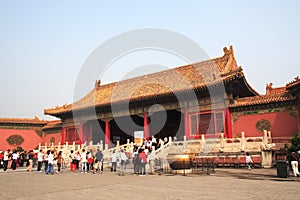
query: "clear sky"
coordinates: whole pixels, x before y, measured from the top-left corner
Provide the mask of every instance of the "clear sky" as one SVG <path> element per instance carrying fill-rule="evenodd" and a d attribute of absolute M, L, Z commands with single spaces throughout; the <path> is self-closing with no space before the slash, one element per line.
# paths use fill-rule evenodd
<path fill-rule="evenodd" d="M 266 1 L 234 1 L 230 0 L 224 1 L 209 0 L 205 1 L 178 1 L 174 0 L 166 1 L 157 0 L 147 1 L 70 1 L 59 0 L 45 1 L 32 0 L 22 1 L 12 1 L 0 0 L 0 67 L 1 71 L 0 88 L 0 117 L 33 117 L 48 118 L 43 115 L 44 108 L 50 108 L 72 102 L 75 82 L 82 65 L 93 50 L 110 38 L 124 32 L 142 28 L 155 28 L 172 30 L 188 37 L 199 44 L 211 58 L 223 55 L 223 47 L 233 45 L 238 65 L 243 67 L 246 78 L 251 86 L 260 93 L 264 94 L 266 83 L 273 82 L 274 87 L 283 86 L 300 74 L 300 61 L 299 57 L 300 37 L 300 1 L 294 0 L 282 1 L 278 0 Z M 170 61 L 170 67 L 174 67 L 178 64 L 184 64 L 175 59 Z M 114 76 L 106 82 L 119 80 Z M 111 73 L 118 74 L 118 69 Z M 159 63 L 155 60 L 151 61 L 146 62 Z M 120 66 L 124 69 L 128 66 Z"/>

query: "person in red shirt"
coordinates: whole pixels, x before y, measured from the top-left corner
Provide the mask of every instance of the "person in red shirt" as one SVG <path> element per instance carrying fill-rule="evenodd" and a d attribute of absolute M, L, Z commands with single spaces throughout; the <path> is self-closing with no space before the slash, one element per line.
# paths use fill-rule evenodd
<path fill-rule="evenodd" d="M 145 168 L 147 161 L 147 157 L 145 152 L 144 149 L 140 149 L 139 157 L 140 163 L 140 170 L 139 175 L 141 176 L 145 176 L 146 174 L 146 166 Z"/>

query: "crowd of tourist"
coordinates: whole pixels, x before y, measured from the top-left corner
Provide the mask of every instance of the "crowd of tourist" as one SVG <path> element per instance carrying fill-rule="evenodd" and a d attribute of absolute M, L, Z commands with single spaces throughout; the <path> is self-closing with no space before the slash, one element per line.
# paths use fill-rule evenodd
<path fill-rule="evenodd" d="M 8 173 L 8 169 L 15 170 L 19 167 L 26 167 L 26 171 L 31 172 L 36 166 L 36 171 L 40 173 L 51 174 L 52 176 L 55 172 L 58 174 L 62 172 L 62 168 L 66 168 L 68 164 L 70 172 L 92 173 L 94 174 L 98 173 L 102 175 L 105 159 L 109 165 L 110 171 L 113 172 L 119 171 L 119 175 L 123 177 L 127 165 L 130 163 L 133 165 L 133 173 L 140 176 L 146 176 L 146 165 L 149 164 L 149 170 L 148 174 L 154 174 L 155 161 L 159 160 L 154 151 L 167 143 L 168 143 L 168 138 L 164 138 L 164 140 L 158 139 L 153 136 L 151 138 L 145 139 L 143 141 L 140 145 L 134 144 L 132 151 L 128 152 L 121 148 L 118 152 L 114 149 L 109 158 L 104 158 L 102 151 L 98 149 L 94 151 L 90 149 L 82 149 L 78 151 L 71 150 L 67 156 L 63 157 L 62 151 L 58 151 L 55 149 L 50 149 L 46 151 L 40 150 L 37 152 L 33 150 L 26 152 L 22 150 L 12 150 L 8 149 L 5 151 L 0 151 L 0 168 L 3 168 L 4 173 Z M 299 170 L 300 152 L 292 152 L 289 156 L 290 165 L 294 176 L 300 176 Z M 248 152 L 246 155 L 246 161 L 247 167 L 250 171 L 253 162 Z"/>
<path fill-rule="evenodd" d="M 71 150 L 67 158 L 63 157 L 62 151 L 52 150 L 42 151 L 44 150 L 35 151 L 31 150 L 27 152 L 7 149 L 6 151 L 0 153 L 0 168 L 3 168 L 5 174 L 10 169 L 14 170 L 18 167 L 26 167 L 26 171 L 31 172 L 35 167 L 37 172 L 48 174 L 61 173 L 63 167 L 70 166 L 70 172 L 75 172 L 101 174 L 103 170 L 104 157 L 102 152 L 98 149 L 94 151 L 89 149 L 82 149 L 78 151 Z M 119 175 L 123 176 L 127 165 L 132 162 L 133 168 L 133 173 L 137 175 L 144 176 L 146 175 L 146 164 L 149 163 L 149 174 L 154 174 L 154 169 L 155 161 L 157 158 L 154 152 L 155 149 L 159 148 L 162 144 L 166 144 L 168 141 L 167 137 L 163 140 L 158 140 L 153 136 L 152 138 L 144 139 L 141 145 L 134 144 L 132 152 L 128 152 L 121 148 L 119 151 L 113 150 L 110 157 L 106 159 L 111 172 L 119 171 Z"/>
<path fill-rule="evenodd" d="M 23 151 L 19 151 L 15 150 L 11 151 L 12 150 L 8 149 L 5 151 L 0 151 L 0 168 L 3 168 L 5 173 L 6 172 L 7 172 L 8 167 L 10 169 L 16 170 L 17 166 L 24 166 L 24 165 L 28 159 L 25 158 L 25 152 Z"/>

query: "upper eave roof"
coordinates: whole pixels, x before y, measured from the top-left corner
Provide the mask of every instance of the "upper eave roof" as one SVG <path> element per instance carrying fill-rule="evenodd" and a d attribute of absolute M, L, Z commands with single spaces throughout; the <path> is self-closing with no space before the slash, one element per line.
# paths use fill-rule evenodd
<path fill-rule="evenodd" d="M 183 66 L 176 68 L 163 71 L 116 82 L 104 85 L 96 84 L 95 88 L 87 95 L 75 103 L 58 107 L 43 110 L 45 114 L 47 114 L 56 116 L 76 110 L 82 110 L 94 107 L 104 106 L 125 101 L 138 101 L 145 99 L 168 95 L 174 93 L 197 89 L 205 89 L 209 86 L 231 80 L 238 75 L 244 76 L 242 72 L 242 68 L 237 66 L 232 46 L 230 46 L 230 49 L 224 48 L 224 56 L 196 63 Z M 251 89 L 252 95 L 257 95 L 258 93 Z"/>

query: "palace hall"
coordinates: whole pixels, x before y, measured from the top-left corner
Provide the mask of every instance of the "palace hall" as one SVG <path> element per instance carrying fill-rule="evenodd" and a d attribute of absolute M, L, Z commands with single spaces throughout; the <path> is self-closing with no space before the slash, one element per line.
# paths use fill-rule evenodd
<path fill-rule="evenodd" d="M 221 137 L 230 138 L 240 137 L 243 131 L 246 137 L 262 137 L 264 130 L 271 132 L 272 141 L 276 144 L 276 148 L 282 148 L 284 143 L 288 142 L 293 135 L 299 134 L 300 120 L 300 80 L 297 76 L 294 80 L 287 80 L 286 85 L 275 89 L 271 83 L 266 84 L 266 94 L 259 94 L 247 81 L 242 67 L 238 65 L 234 53 L 233 46 L 223 48 L 223 56 L 158 72 L 102 85 L 101 80 L 95 80 L 95 87 L 85 96 L 77 101 L 70 104 L 45 109 L 44 114 L 56 117 L 60 120 L 52 121 L 45 121 L 37 119 L 23 120 L 22 123 L 15 119 L 0 118 L 0 135 L 6 135 L 2 139 L 0 149 L 16 147 L 16 142 L 8 142 L 9 137 L 19 135 L 19 146 L 26 144 L 29 136 L 33 142 L 22 148 L 36 148 L 39 143 L 70 144 L 97 143 L 101 141 L 109 147 L 113 147 L 118 140 L 121 144 L 125 144 L 127 140 L 134 141 L 136 132 L 142 133 L 144 139 L 153 136 L 158 138 L 175 137 L 179 140 L 200 139 L 203 134 L 207 138 L 217 138 Z"/>

